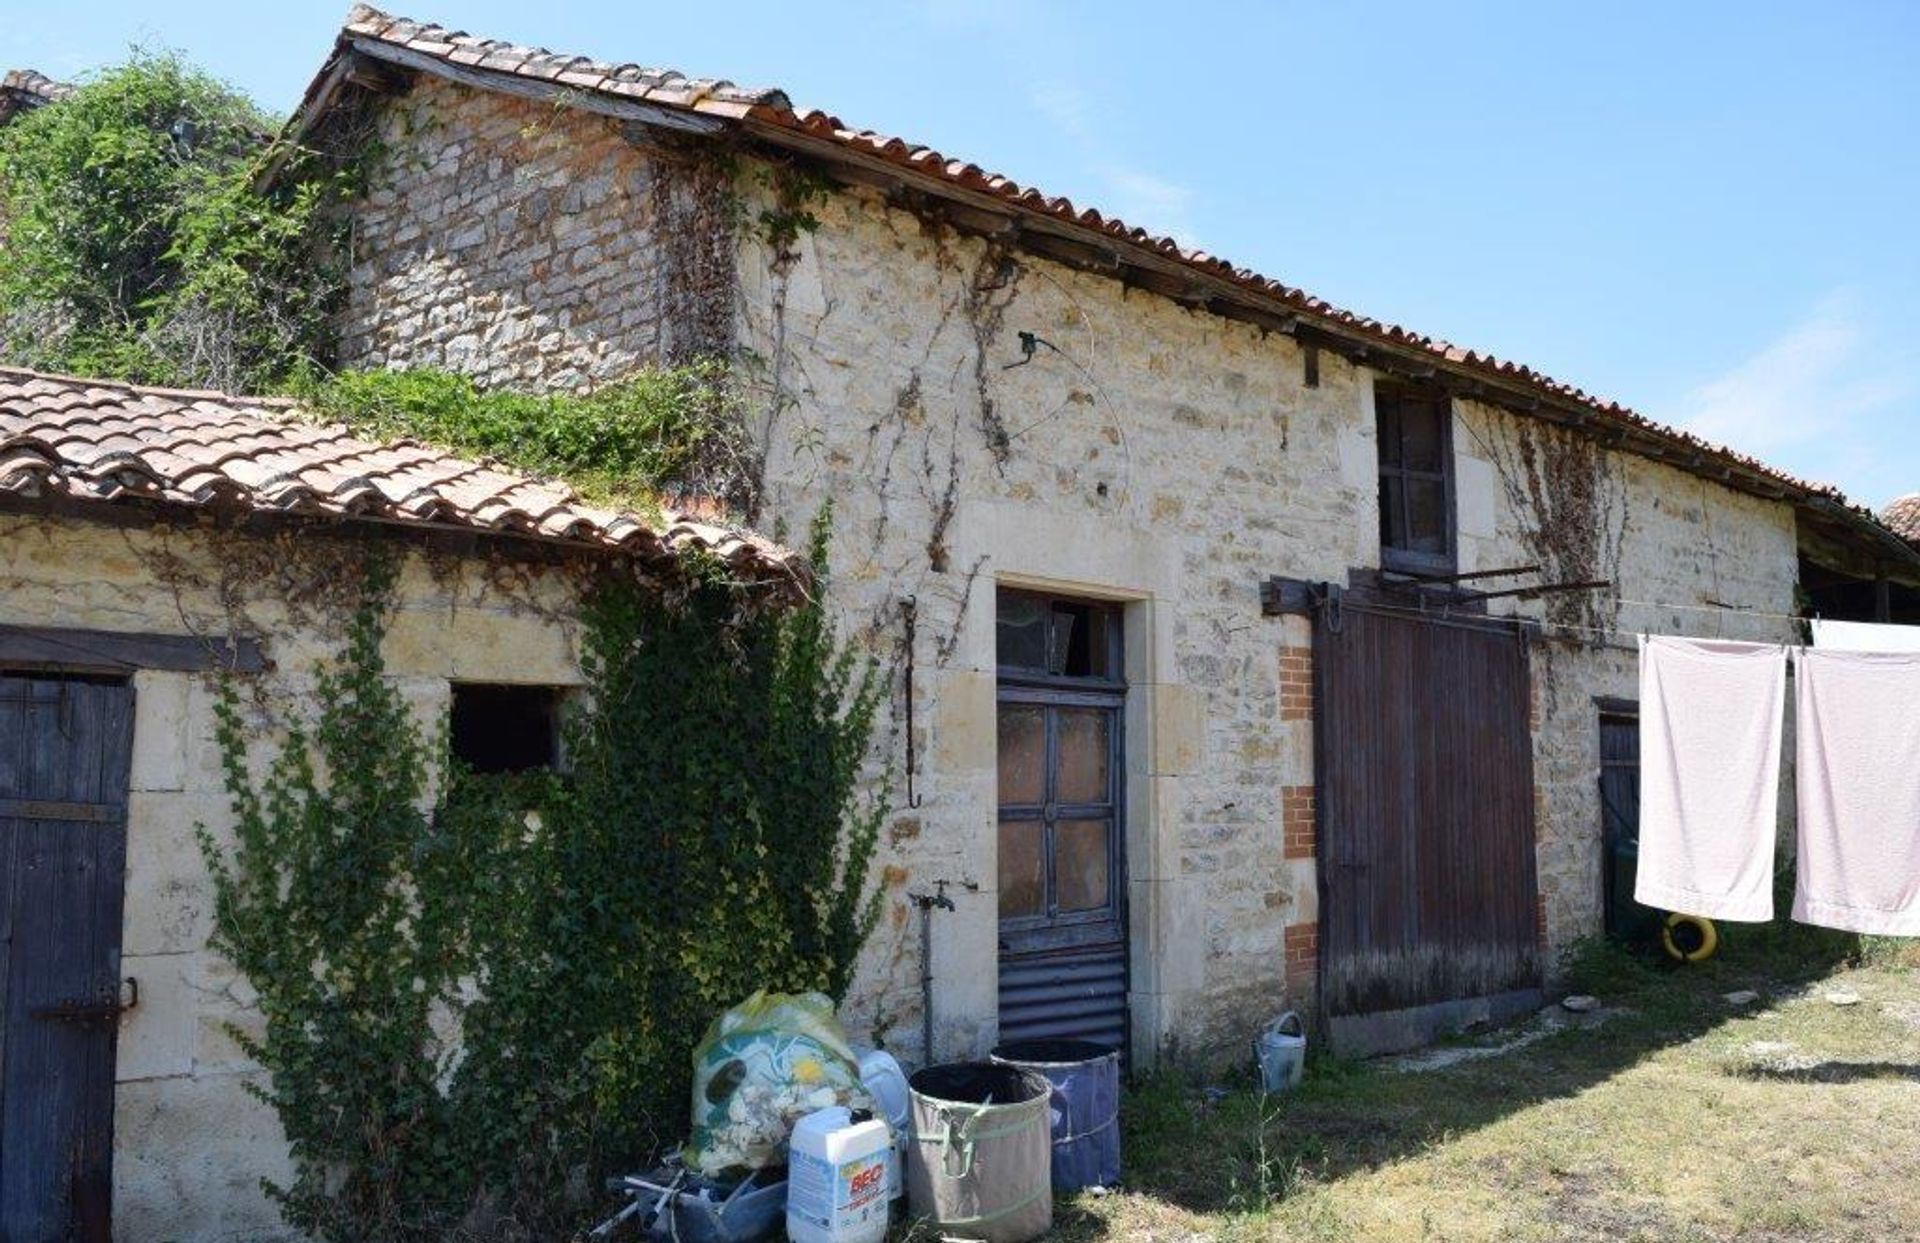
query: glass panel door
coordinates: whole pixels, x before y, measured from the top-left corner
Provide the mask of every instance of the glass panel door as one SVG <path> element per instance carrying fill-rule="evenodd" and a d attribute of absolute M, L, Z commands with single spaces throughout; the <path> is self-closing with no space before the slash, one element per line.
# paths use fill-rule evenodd
<path fill-rule="evenodd" d="M 1004 690 L 999 709 L 999 894 L 1003 931 L 1022 943 L 1045 942 L 1050 928 L 1117 920 L 1120 860 L 1118 801 L 1118 706 L 1071 695 L 1064 704 L 1043 690 Z"/>

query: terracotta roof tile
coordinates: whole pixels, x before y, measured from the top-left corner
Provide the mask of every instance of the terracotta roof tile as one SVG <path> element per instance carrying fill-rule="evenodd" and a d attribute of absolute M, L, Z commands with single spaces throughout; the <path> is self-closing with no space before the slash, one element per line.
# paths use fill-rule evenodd
<path fill-rule="evenodd" d="M 340 425 L 316 423 L 295 402 L 168 390 L 0 367 L 0 498 L 58 498 L 105 503 L 135 495 L 174 506 L 289 513 L 518 535 L 667 562 L 694 552 L 718 557 L 743 579 L 792 590 L 804 586 L 808 572 L 800 555 L 753 534 L 668 511 L 657 527 L 644 519 L 587 505 L 564 483 L 536 479 L 403 440 L 383 444 L 358 438 Z"/>
<path fill-rule="evenodd" d="M 21 68 L 6 71 L 0 78 L 0 91 L 20 97 L 35 103 L 55 102 L 70 97 L 77 88 L 72 84 L 59 81 L 31 69 Z"/>
<path fill-rule="evenodd" d="M 1920 544 L 1920 493 L 1912 493 L 1897 498 L 1880 511 L 1880 518 L 1884 525 L 1908 541 Z"/>
<path fill-rule="evenodd" d="M 1834 487 L 1801 479 L 1740 452 L 1655 421 L 1615 401 L 1598 397 L 1526 366 L 1349 311 L 1299 289 L 1088 208 L 897 137 L 851 127 L 826 111 L 795 109 L 785 92 L 775 88 L 746 88 L 721 80 L 690 80 L 670 70 L 646 70 L 571 57 L 557 80 L 587 90 L 630 96 L 635 74 L 651 84 L 644 94 L 648 102 L 745 124 L 774 142 L 786 134 L 826 142 L 929 176 L 962 190 L 1000 200 L 1015 210 L 1043 215 L 1074 229 L 1145 249 L 1321 325 L 1427 355 L 1456 369 L 1525 388 L 1596 415 L 1601 422 L 1633 428 L 1664 443 L 1682 466 L 1716 478 L 1731 466 L 1747 470 L 1800 497 L 1835 503 L 1871 525 L 1879 525 L 1872 512 L 1852 504 Z M 490 52 L 485 67 L 518 76 L 546 78 L 554 52 L 480 40 L 430 24 L 394 18 L 368 6 L 353 7 L 342 34 L 377 40 L 458 63 L 471 64 Z M 310 89 L 307 107 L 326 106 Z"/>

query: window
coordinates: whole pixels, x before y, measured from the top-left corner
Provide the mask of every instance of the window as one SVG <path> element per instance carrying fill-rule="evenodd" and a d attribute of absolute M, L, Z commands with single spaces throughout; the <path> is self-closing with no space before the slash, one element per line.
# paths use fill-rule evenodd
<path fill-rule="evenodd" d="M 1121 677 L 1119 611 L 1114 607 L 1091 602 L 1060 599 L 1009 589 L 1001 589 L 998 597 L 997 662 L 1004 673 L 1117 681 Z"/>
<path fill-rule="evenodd" d="M 1455 552 L 1451 449 L 1451 413 L 1447 395 L 1435 390 L 1382 383 L 1375 387 L 1379 466 L 1379 500 L 1382 564 L 1386 569 L 1416 572 L 1452 572 Z"/>
<path fill-rule="evenodd" d="M 450 742 L 454 757 L 480 773 L 499 774 L 554 767 L 559 757 L 558 730 L 561 688 L 549 686 L 455 683 L 452 687 Z"/>

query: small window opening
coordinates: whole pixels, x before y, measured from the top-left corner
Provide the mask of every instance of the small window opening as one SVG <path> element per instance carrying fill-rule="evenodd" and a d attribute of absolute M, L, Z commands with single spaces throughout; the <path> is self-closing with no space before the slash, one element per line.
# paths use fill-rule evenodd
<path fill-rule="evenodd" d="M 450 737 L 453 756 L 481 774 L 513 773 L 555 767 L 559 758 L 558 729 L 562 688 L 550 686 L 457 683 L 452 686 Z"/>
<path fill-rule="evenodd" d="M 1098 603 L 1057 599 L 1004 588 L 998 598 L 997 663 L 1004 668 L 1058 676 L 1116 679 L 1120 676 L 1118 610 Z"/>
<path fill-rule="evenodd" d="M 1382 564 L 1389 570 L 1445 572 L 1453 570 L 1456 544 L 1452 493 L 1451 412 L 1447 394 L 1438 390 L 1380 382 L 1375 387 L 1379 466 L 1379 506 Z"/>

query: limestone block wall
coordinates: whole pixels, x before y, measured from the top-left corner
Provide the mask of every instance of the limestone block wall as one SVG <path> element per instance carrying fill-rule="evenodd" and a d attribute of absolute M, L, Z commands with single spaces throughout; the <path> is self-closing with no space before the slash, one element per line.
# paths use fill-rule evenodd
<path fill-rule="evenodd" d="M 931 225 L 866 193 L 843 193 L 811 206 L 821 225 L 782 256 L 752 238 L 742 241 L 742 354 L 750 360 L 767 463 L 769 518 L 798 524 L 832 496 L 837 538 L 833 592 L 844 617 L 893 660 L 900 657 L 899 601 L 916 600 L 920 808 L 896 819 L 891 918 L 870 948 L 849 1012 L 918 1057 L 917 928 L 904 894 L 941 878 L 964 883 L 957 912 L 935 916 L 933 959 L 937 1056 L 974 1054 L 992 1041 L 996 1009 L 994 588 L 1019 585 L 1126 602 L 1129 851 L 1134 1053 L 1237 1054 L 1255 1024 L 1311 987 L 1311 971 L 1290 970 L 1282 930 L 1317 918 L 1310 834 L 1311 730 L 1304 620 L 1261 617 L 1258 585 L 1271 574 L 1343 580 L 1349 567 L 1375 562 L 1374 466 L 1362 372 L 1330 359 L 1312 388 L 1293 342 Z M 885 745 L 903 763 L 905 714 L 898 683 Z M 1022 364 L 1021 332 L 1046 342 Z"/>
<path fill-rule="evenodd" d="M 1733 491 L 1660 463 L 1625 454 L 1599 452 L 1553 468 L 1564 435 L 1478 403 L 1456 402 L 1455 462 L 1463 571 L 1545 563 L 1545 580 L 1606 579 L 1615 589 L 1494 607 L 1541 620 L 1544 640 L 1533 647 L 1537 858 L 1549 962 L 1573 940 L 1601 931 L 1603 893 L 1597 697 L 1637 699 L 1637 632 L 1779 642 L 1795 641 L 1797 624 L 1775 615 L 1793 613 L 1798 569 L 1792 507 Z M 1580 513 L 1589 509 L 1566 499 L 1590 488 L 1597 499 L 1581 526 L 1595 533 L 1585 555 L 1555 555 L 1556 538 L 1541 539 L 1541 513 L 1557 504 Z M 1791 786 L 1782 796 L 1783 817 L 1791 814 Z"/>
<path fill-rule="evenodd" d="M 121 972 L 140 981 L 140 1004 L 123 1018 L 118 1038 L 114 1131 L 115 1237 L 130 1239 L 254 1240 L 282 1235 L 277 1213 L 260 1192 L 260 1180 L 289 1174 L 286 1146 L 272 1111 L 244 1090 L 259 1072 L 233 1041 L 229 1024 L 249 1030 L 259 1019 L 250 987 L 206 944 L 212 915 L 211 883 L 194 834 L 197 824 L 229 842 L 232 820 L 220 772 L 213 711 L 218 686 L 211 675 L 148 671 L 132 674 L 135 704 Z M 279 544 L 165 528 L 122 529 L 83 522 L 0 515 L 0 622 L 157 633 L 258 634 L 272 668 L 243 701 L 262 729 L 249 761 L 264 766 L 285 735 L 267 726 L 310 705 L 315 667 L 339 650 L 338 618 L 325 604 L 344 562 L 309 564 Z M 565 582 L 551 575 L 501 576 L 483 566 L 415 556 L 405 562 L 385 654 L 397 685 L 424 724 L 443 721 L 451 680 L 571 685 L 579 683 L 574 634 L 559 619 L 569 598 Z"/>
<path fill-rule="evenodd" d="M 947 880 L 959 909 L 933 916 L 934 1055 L 975 1054 L 992 1042 L 996 1022 L 994 588 L 1032 586 L 1123 603 L 1128 658 L 1127 807 L 1135 1051 L 1238 1052 L 1251 1025 L 1310 990 L 1316 942 L 1309 636 L 1305 622 L 1261 617 L 1257 584 L 1270 574 L 1336 581 L 1379 562 L 1372 373 L 1325 354 L 1312 387 L 1294 342 L 947 228 L 860 189 L 805 203 L 819 227 L 778 245 L 757 222 L 786 210 L 768 166 L 744 155 L 732 167 L 734 239 L 715 247 L 704 215 L 689 244 L 653 203 L 709 201 L 712 187 L 672 196 L 711 167 L 600 118 L 423 80 L 388 116 L 393 197 L 371 200 L 345 331 L 351 362 L 460 367 L 490 382 L 540 387 L 579 384 L 673 352 L 669 325 L 723 314 L 765 463 L 764 525 L 800 529 L 830 497 L 837 508 L 832 593 L 844 629 L 887 664 L 895 683 L 870 770 L 897 802 L 881 851 L 887 906 L 846 1010 L 858 1033 L 920 1058 L 919 927 L 908 897 Z M 1626 598 L 1790 609 L 1794 574 L 1792 514 L 1674 470 L 1590 447 L 1575 463 L 1528 472 L 1527 422 L 1464 400 L 1456 404 L 1457 509 L 1463 570 L 1554 560 L 1553 574 L 1616 578 Z M 1535 654 L 1541 884 L 1550 946 L 1599 929 L 1596 694 L 1631 695 L 1633 658 L 1620 639 L 1557 628 Z M 1589 622 L 1706 634 L 1735 624 L 1706 613 L 1642 617 L 1622 607 Z M 573 185 L 579 237 L 517 204 L 547 180 Z M 904 601 L 917 612 L 915 737 L 906 738 Z M 1589 605 L 1547 601 L 1523 609 L 1576 623 Z M 899 806 L 910 753 L 922 806 Z"/>
<path fill-rule="evenodd" d="M 663 356 L 723 347 L 731 308 L 714 313 L 702 286 L 730 282 L 732 219 L 715 193 L 719 179 L 651 147 L 635 146 L 618 122 L 596 114 L 466 89 L 423 75 L 416 88 L 379 113 L 377 131 L 384 156 L 370 174 L 372 190 L 354 212 L 349 303 L 341 320 L 340 359 L 353 366 L 438 366 L 468 373 L 490 385 L 567 388 L 603 381 Z M 676 175 L 658 175 L 663 158 Z"/>

